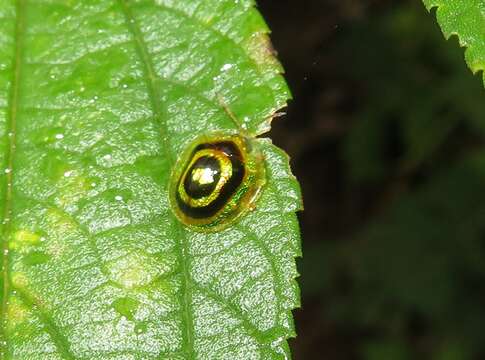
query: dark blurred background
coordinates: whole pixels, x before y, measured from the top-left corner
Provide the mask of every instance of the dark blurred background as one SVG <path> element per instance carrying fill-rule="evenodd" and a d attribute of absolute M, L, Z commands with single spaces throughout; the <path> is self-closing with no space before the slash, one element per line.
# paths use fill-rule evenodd
<path fill-rule="evenodd" d="M 455 38 L 445 42 L 433 14 L 428 14 L 420 0 L 259 0 L 259 6 L 273 32 L 272 39 L 286 70 L 286 76 L 294 95 L 285 117 L 274 122 L 271 137 L 290 154 L 294 172 L 301 181 L 306 211 L 299 214 L 303 237 L 303 258 L 299 262 L 302 308 L 294 312 L 298 337 L 291 342 L 294 359 L 353 360 L 398 360 L 411 359 L 442 360 L 485 359 L 485 93 L 480 76 L 473 76 L 464 63 L 463 51 Z"/>

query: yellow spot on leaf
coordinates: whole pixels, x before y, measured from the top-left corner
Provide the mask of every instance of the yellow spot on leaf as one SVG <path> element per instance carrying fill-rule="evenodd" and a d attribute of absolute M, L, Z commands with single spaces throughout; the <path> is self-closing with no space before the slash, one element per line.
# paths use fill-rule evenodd
<path fill-rule="evenodd" d="M 28 278 L 27 277 L 24 273 L 18 272 L 16 272 L 12 274 L 12 285 L 17 288 L 21 289 L 27 287 L 29 282 Z"/>
<path fill-rule="evenodd" d="M 17 250 L 25 247 L 39 244 L 41 240 L 41 236 L 31 231 L 22 229 L 17 231 L 13 234 L 12 239 L 9 244 L 9 249 Z"/>
<path fill-rule="evenodd" d="M 7 323 L 9 327 L 14 327 L 26 320 L 28 316 L 29 312 L 27 308 L 17 300 L 13 297 L 8 305 L 7 312 Z"/>
<path fill-rule="evenodd" d="M 30 244 L 38 243 L 40 240 L 40 236 L 37 234 L 27 230 L 20 230 L 14 233 L 14 241 L 32 243 Z"/>

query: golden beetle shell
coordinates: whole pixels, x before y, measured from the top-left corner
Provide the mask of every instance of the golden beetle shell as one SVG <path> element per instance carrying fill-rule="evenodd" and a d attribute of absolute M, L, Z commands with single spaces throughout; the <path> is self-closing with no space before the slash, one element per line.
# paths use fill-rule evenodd
<path fill-rule="evenodd" d="M 238 134 L 216 132 L 197 137 L 188 146 L 176 162 L 171 175 L 169 190 L 170 202 L 175 215 L 183 224 L 196 231 L 208 232 L 219 231 L 233 223 L 248 210 L 254 209 L 257 200 L 265 183 L 265 173 L 264 160 L 258 144 L 255 140 Z"/>

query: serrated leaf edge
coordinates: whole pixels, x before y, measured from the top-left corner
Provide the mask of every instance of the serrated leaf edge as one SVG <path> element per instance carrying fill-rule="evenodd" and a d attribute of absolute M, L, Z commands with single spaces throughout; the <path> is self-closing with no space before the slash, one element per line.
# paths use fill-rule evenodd
<path fill-rule="evenodd" d="M 441 24 L 438 19 L 438 14 L 444 6 L 434 1 L 433 2 L 425 0 L 423 0 L 424 4 L 429 13 L 434 9 L 436 10 L 436 19 L 439 24 L 444 36 L 446 40 L 449 40 L 452 36 L 456 36 L 458 40 L 459 46 L 465 49 L 465 59 L 468 66 L 474 75 L 482 71 L 482 78 L 485 86 L 485 59 L 481 62 L 472 62 L 469 55 L 471 51 L 471 45 L 466 42 L 463 38 L 457 31 L 453 31 L 445 32 Z"/>

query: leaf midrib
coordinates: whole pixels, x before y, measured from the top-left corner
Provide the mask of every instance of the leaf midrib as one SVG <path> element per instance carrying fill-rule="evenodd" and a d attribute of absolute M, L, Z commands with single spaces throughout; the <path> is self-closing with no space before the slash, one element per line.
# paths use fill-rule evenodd
<path fill-rule="evenodd" d="M 11 228 L 13 173 L 13 162 L 16 146 L 16 131 L 17 113 L 19 93 L 20 65 L 22 54 L 24 20 L 24 0 L 18 0 L 16 3 L 16 21 L 14 37 L 14 45 L 15 47 L 13 65 L 13 73 L 9 97 L 6 134 L 7 144 L 5 158 L 7 158 L 4 187 L 5 200 L 2 227 L 2 276 L 3 280 L 2 301 L 0 313 L 1 342 L 0 358 L 4 359 L 6 355 L 6 317 L 10 287 L 10 282 L 8 270 L 9 264 L 9 247 L 8 238 L 10 234 Z"/>

